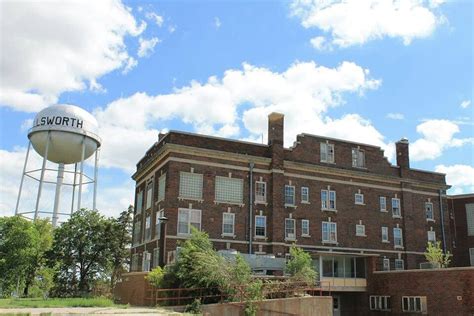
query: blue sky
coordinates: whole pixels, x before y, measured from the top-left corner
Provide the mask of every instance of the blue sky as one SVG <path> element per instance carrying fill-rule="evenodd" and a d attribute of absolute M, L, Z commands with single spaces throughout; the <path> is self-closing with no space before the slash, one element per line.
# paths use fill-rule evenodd
<path fill-rule="evenodd" d="M 273 111 L 283 112 L 286 118 L 285 145 L 290 147 L 297 133 L 306 132 L 380 145 L 393 163 L 394 142 L 405 136 L 411 141 L 411 167 L 446 173 L 452 194 L 474 192 L 473 53 L 473 3 L 469 1 L 416 0 L 394 1 L 312 1 L 168 1 L 164 2 L 110 1 L 100 2 L 57 2 L 39 3 L 3 1 L 1 7 L 0 179 L 0 214 L 7 215 L 13 213 L 27 141 L 27 129 L 36 112 L 53 103 L 68 103 L 80 106 L 93 113 L 98 120 L 103 141 L 99 179 L 99 207 L 105 214 L 117 214 L 132 201 L 134 185 L 130 177 L 138 160 L 156 139 L 159 131 L 176 129 L 260 142 L 263 133 L 266 137 L 266 115 Z M 32 207 L 30 197 L 24 200 L 24 208 Z M 27 195 L 34 196 L 35 188 L 31 185 Z"/>

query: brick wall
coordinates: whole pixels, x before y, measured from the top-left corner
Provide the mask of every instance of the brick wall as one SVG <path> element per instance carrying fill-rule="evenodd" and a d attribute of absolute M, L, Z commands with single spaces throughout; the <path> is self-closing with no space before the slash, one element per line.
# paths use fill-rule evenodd
<path fill-rule="evenodd" d="M 448 198 L 448 207 L 449 209 L 451 222 L 450 223 L 455 242 L 455 246 L 453 249 L 453 266 L 470 266 L 469 248 L 474 248 L 474 236 L 468 236 L 467 228 L 466 205 L 474 203 L 474 194 L 467 195 L 453 196 Z"/>

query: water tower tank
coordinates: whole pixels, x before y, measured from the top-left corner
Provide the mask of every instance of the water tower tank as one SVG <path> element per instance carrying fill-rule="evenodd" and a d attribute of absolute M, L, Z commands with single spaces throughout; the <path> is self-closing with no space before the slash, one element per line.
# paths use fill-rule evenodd
<path fill-rule="evenodd" d="M 54 105 L 40 111 L 34 119 L 33 126 L 28 135 L 34 149 L 42 156 L 45 154 L 47 141 L 49 132 L 50 138 L 47 157 L 48 160 L 56 163 L 69 164 L 80 162 L 82 158 L 82 148 L 84 140 L 84 160 L 90 157 L 100 146 L 101 142 L 98 133 L 98 124 L 95 118 L 91 114 L 79 107 L 72 105 Z"/>

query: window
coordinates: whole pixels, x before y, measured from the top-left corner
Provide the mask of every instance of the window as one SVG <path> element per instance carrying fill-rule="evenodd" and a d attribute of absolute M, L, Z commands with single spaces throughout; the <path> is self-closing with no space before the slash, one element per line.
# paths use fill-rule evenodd
<path fill-rule="evenodd" d="M 436 235 L 435 231 L 429 231 L 427 232 L 428 242 L 432 243 L 436 243 Z"/>
<path fill-rule="evenodd" d="M 390 296 L 370 296 L 370 309 L 373 310 L 390 311 L 391 309 L 391 305 Z"/>
<path fill-rule="evenodd" d="M 136 214 L 140 214 L 142 210 L 143 204 L 143 191 L 141 191 L 137 193 L 136 204 Z"/>
<path fill-rule="evenodd" d="M 362 150 L 358 148 L 353 148 L 352 151 L 352 166 L 354 167 L 361 168 L 365 168 L 365 152 Z"/>
<path fill-rule="evenodd" d="M 291 206 L 295 205 L 295 187 L 290 185 L 285 185 L 285 205 L 289 205 Z"/>
<path fill-rule="evenodd" d="M 152 207 L 153 195 L 153 182 L 151 182 L 147 184 L 146 202 L 146 209 L 150 209 Z"/>
<path fill-rule="evenodd" d="M 332 222 L 322 222 L 322 241 L 324 242 L 333 243 L 337 243 L 337 227 L 336 223 Z"/>
<path fill-rule="evenodd" d="M 469 248 L 470 264 L 472 266 L 474 266 L 474 248 Z"/>
<path fill-rule="evenodd" d="M 301 235 L 304 236 L 308 236 L 310 235 L 309 230 L 309 220 L 303 219 L 301 221 L 301 231 L 302 229 Z"/>
<path fill-rule="evenodd" d="M 258 181 L 256 181 L 255 192 L 255 202 L 258 203 L 266 203 L 266 182 Z"/>
<path fill-rule="evenodd" d="M 139 267 L 139 254 L 133 254 L 132 256 L 131 265 L 131 269 L 132 273 L 134 271 L 138 271 Z"/>
<path fill-rule="evenodd" d="M 155 225 L 155 236 L 159 238 L 160 238 L 161 227 L 161 223 L 159 219 L 160 217 L 164 217 L 164 211 L 160 211 L 156 214 Z"/>
<path fill-rule="evenodd" d="M 158 247 L 153 249 L 153 258 L 152 262 L 153 262 L 152 266 L 153 268 L 158 266 L 159 264 L 159 252 L 160 248 Z"/>
<path fill-rule="evenodd" d="M 143 253 L 142 270 L 143 272 L 147 272 L 150 271 L 151 255 L 152 254 L 146 251 L 144 252 Z"/>
<path fill-rule="evenodd" d="M 232 178 L 226 177 L 216 176 L 215 198 L 217 202 L 221 202 L 239 204 L 243 203 L 243 179 Z"/>
<path fill-rule="evenodd" d="M 364 203 L 364 195 L 359 193 L 356 193 L 355 196 L 355 204 L 363 205 Z"/>
<path fill-rule="evenodd" d="M 390 259 L 388 258 L 384 258 L 383 261 L 383 271 L 390 271 Z"/>
<path fill-rule="evenodd" d="M 179 198 L 186 199 L 191 199 L 200 200 L 202 199 L 203 183 L 203 175 L 189 172 L 180 172 L 179 194 Z"/>
<path fill-rule="evenodd" d="M 365 237 L 366 236 L 365 231 L 365 225 L 359 224 L 357 224 L 356 227 L 356 236 L 361 236 Z"/>
<path fill-rule="evenodd" d="M 395 259 L 395 270 L 404 270 L 404 260 L 402 259 Z"/>
<path fill-rule="evenodd" d="M 295 231 L 295 220 L 293 219 L 286 218 L 285 221 L 285 239 L 288 239 L 293 240 L 296 238 Z"/>
<path fill-rule="evenodd" d="M 466 211 L 467 229 L 467 235 L 470 236 L 474 236 L 474 203 L 470 203 L 472 204 L 466 204 Z"/>
<path fill-rule="evenodd" d="M 433 207 L 433 203 L 429 202 L 427 202 L 426 204 L 425 202 L 425 207 L 426 219 L 429 221 L 434 221 Z"/>
<path fill-rule="evenodd" d="M 402 299 L 402 308 L 403 312 L 422 312 L 426 311 L 426 297 L 410 296 L 403 296 Z"/>
<path fill-rule="evenodd" d="M 393 217 L 401 217 L 400 204 L 400 199 L 396 198 L 392 198 L 392 213 Z"/>
<path fill-rule="evenodd" d="M 134 223 L 133 244 L 136 245 L 140 243 L 141 239 L 141 223 L 142 222 L 138 221 Z"/>
<path fill-rule="evenodd" d="M 166 174 L 162 174 L 159 179 L 158 194 L 158 201 L 163 201 L 165 198 L 166 180 Z"/>
<path fill-rule="evenodd" d="M 386 201 L 386 197 L 382 196 L 379 197 L 380 211 L 385 212 L 387 211 Z"/>
<path fill-rule="evenodd" d="M 304 203 L 309 203 L 309 188 L 307 187 L 301 187 L 301 202 Z"/>
<path fill-rule="evenodd" d="M 266 216 L 261 216 L 255 216 L 255 236 L 258 237 L 265 237 L 266 235 Z"/>
<path fill-rule="evenodd" d="M 334 145 L 332 144 L 324 143 L 320 143 L 320 160 L 321 162 L 334 163 Z"/>
<path fill-rule="evenodd" d="M 201 210 L 185 209 L 179 209 L 178 212 L 178 234 L 190 234 L 191 232 L 191 226 L 195 227 L 196 229 L 201 230 Z"/>
<path fill-rule="evenodd" d="M 321 193 L 321 201 L 322 205 L 321 206 L 323 210 L 335 210 L 336 208 L 336 193 L 335 191 L 327 190 L 322 190 Z"/>
<path fill-rule="evenodd" d="M 151 238 L 151 216 L 149 213 L 146 217 L 145 226 L 145 240 L 150 240 Z"/>
<path fill-rule="evenodd" d="M 233 236 L 234 234 L 235 214 L 233 213 L 223 213 L 223 217 L 222 232 L 223 235 L 229 235 Z"/>
<path fill-rule="evenodd" d="M 402 231 L 403 230 L 399 228 L 395 228 L 393 229 L 394 239 L 394 243 L 395 247 L 399 247 L 402 248 L 403 246 Z"/>
<path fill-rule="evenodd" d="M 388 233 L 388 227 L 381 227 L 382 235 L 382 242 L 389 242 Z"/>

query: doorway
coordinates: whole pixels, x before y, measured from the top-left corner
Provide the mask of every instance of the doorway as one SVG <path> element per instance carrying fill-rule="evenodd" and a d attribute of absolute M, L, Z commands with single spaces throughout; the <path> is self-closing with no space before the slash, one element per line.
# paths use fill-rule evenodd
<path fill-rule="evenodd" d="M 340 295 L 333 295 L 333 316 L 339 316 L 341 315 L 340 304 L 341 304 Z"/>

